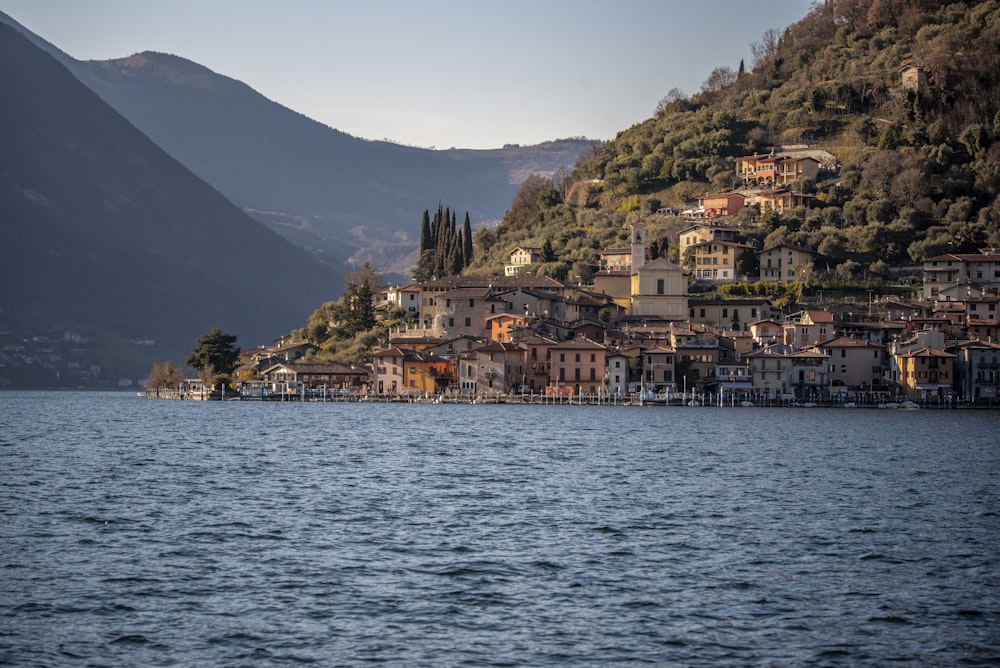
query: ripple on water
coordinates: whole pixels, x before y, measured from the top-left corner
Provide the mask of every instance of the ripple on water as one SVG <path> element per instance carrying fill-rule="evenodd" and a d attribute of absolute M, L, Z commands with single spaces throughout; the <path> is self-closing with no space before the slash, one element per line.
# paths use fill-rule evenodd
<path fill-rule="evenodd" d="M 0 663 L 50 665 L 70 662 L 102 665 L 344 663 L 516 665 L 558 663 L 716 665 L 986 664 L 1000 660 L 1000 579 L 995 577 L 1000 475 L 993 414 L 909 413 L 768 410 L 753 411 L 543 407 L 148 402 L 83 394 L 1 394 L 0 562 L 5 573 L 0 604 Z"/>

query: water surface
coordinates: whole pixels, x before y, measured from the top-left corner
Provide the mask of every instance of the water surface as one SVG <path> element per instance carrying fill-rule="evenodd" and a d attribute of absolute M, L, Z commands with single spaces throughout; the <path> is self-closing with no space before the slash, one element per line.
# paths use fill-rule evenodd
<path fill-rule="evenodd" d="M 0 662 L 22 665 L 332 664 L 477 665 L 625 664 L 694 665 L 996 665 L 1000 660 L 1000 413 L 983 411 L 277 403 L 145 401 L 129 395 L 73 393 L 0 393 Z"/>

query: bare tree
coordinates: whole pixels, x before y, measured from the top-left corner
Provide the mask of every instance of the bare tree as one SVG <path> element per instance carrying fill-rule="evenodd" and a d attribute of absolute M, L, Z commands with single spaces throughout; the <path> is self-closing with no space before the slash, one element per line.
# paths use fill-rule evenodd
<path fill-rule="evenodd" d="M 680 100 L 686 99 L 685 93 L 678 87 L 673 88 L 659 101 L 655 110 L 656 114 L 660 114 L 671 104 Z"/>
<path fill-rule="evenodd" d="M 772 28 L 765 31 L 762 35 L 760 41 L 752 43 L 750 47 L 753 60 L 751 69 L 755 71 L 771 62 L 777 53 L 780 36 L 780 32 L 776 29 Z"/>
<path fill-rule="evenodd" d="M 738 75 L 731 67 L 725 66 L 715 68 L 703 84 L 701 88 L 701 93 L 709 93 L 721 90 L 726 86 L 736 81 Z"/>

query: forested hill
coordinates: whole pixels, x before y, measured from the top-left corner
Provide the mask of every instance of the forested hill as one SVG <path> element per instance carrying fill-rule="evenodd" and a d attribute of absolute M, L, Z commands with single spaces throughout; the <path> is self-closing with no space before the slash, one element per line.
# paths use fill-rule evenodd
<path fill-rule="evenodd" d="M 675 251 L 680 222 L 654 213 L 659 207 L 688 206 L 698 195 L 737 188 L 736 158 L 795 147 L 826 151 L 836 158 L 816 179 L 794 184 L 797 192 L 815 195 L 812 207 L 762 215 L 747 209 L 734 220 L 762 245 L 783 241 L 823 251 L 850 274 L 853 267 L 885 274 L 889 266 L 905 266 L 930 255 L 1000 246 L 1000 0 L 958 3 L 923 0 L 829 0 L 817 3 L 804 19 L 782 31 L 769 31 L 751 46 L 753 62 L 723 65 L 712 71 L 699 91 L 691 96 L 675 89 L 664 96 L 653 117 L 622 132 L 578 163 L 571 177 L 557 183 L 536 178 L 523 185 L 499 229 L 478 234 L 477 264 L 470 271 L 496 271 L 512 246 L 553 243 L 563 262 L 543 270 L 583 277 L 597 263 L 597 250 L 622 243 L 626 218 L 647 220 L 652 241 L 665 238 Z M 903 70 L 915 76 L 911 85 L 903 87 Z"/>

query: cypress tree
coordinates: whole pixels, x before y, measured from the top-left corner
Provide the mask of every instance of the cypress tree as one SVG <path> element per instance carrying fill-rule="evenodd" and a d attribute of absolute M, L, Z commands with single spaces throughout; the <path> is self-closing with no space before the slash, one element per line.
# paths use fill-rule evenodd
<path fill-rule="evenodd" d="M 424 210 L 421 221 L 420 238 L 420 251 L 422 252 L 430 249 L 434 247 L 430 223 L 429 212 L 428 210 Z"/>
<path fill-rule="evenodd" d="M 470 217 L 466 211 L 462 230 L 463 252 L 463 263 L 465 267 L 470 266 L 473 261 L 473 246 Z"/>

